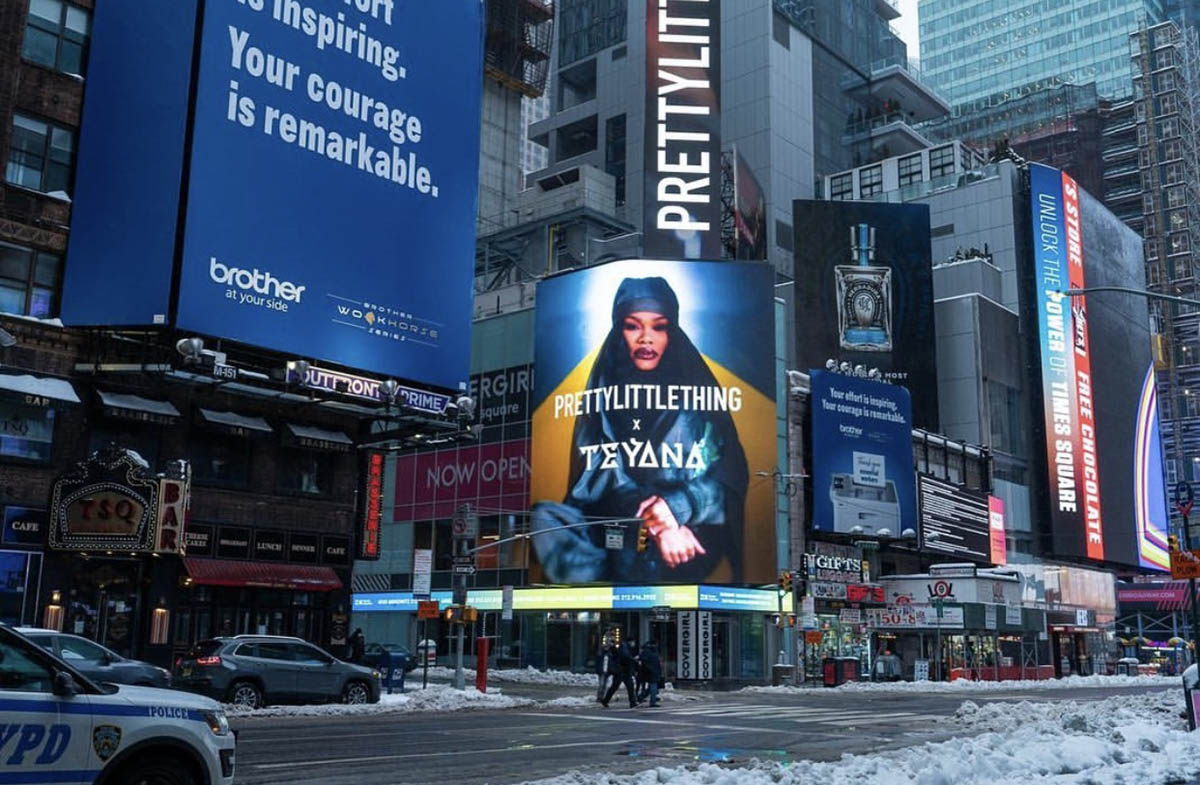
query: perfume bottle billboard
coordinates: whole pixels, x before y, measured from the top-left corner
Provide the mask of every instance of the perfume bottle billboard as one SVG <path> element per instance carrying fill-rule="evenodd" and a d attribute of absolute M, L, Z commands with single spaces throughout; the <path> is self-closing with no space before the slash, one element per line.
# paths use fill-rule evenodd
<path fill-rule="evenodd" d="M 851 251 L 851 264 L 836 266 L 835 273 L 840 342 L 840 348 L 859 351 L 892 352 L 892 284 L 890 267 L 875 265 L 875 227 L 863 223 L 850 227 Z"/>
<path fill-rule="evenodd" d="M 825 368 L 828 361 L 878 369 L 887 382 L 908 387 L 913 393 L 913 414 L 916 427 L 938 430 L 938 398 L 931 251 L 930 208 L 922 204 L 797 200 L 793 204 L 795 254 L 794 325 L 798 367 Z"/>

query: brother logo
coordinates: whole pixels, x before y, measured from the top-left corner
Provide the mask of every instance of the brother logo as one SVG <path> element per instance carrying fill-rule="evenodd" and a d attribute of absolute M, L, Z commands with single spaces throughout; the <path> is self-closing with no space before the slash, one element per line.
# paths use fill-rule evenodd
<path fill-rule="evenodd" d="M 228 266 L 211 257 L 210 262 L 210 277 L 215 283 L 234 287 L 291 302 L 299 303 L 306 286 L 298 286 L 291 282 L 281 281 L 268 272 L 261 271 L 256 268 L 251 270 Z"/>
<path fill-rule="evenodd" d="M 845 435 L 857 437 L 861 436 L 864 429 L 844 424 L 840 424 L 840 432 Z"/>

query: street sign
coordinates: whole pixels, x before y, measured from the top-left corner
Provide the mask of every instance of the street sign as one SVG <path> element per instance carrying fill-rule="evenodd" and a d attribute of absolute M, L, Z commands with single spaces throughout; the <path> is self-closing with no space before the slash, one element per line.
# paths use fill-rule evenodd
<path fill-rule="evenodd" d="M 419 601 L 418 606 L 417 619 L 422 620 L 437 619 L 440 614 L 438 601 Z"/>
<path fill-rule="evenodd" d="M 1173 579 L 1200 578 L 1200 551 L 1170 551 L 1170 560 L 1171 575 Z"/>
<path fill-rule="evenodd" d="M 813 631 L 806 631 L 804 635 L 805 642 L 812 645 L 818 645 L 822 642 L 823 636 L 823 632 L 819 630 Z"/>
<path fill-rule="evenodd" d="M 453 574 L 456 575 L 470 576 L 476 574 L 476 567 L 472 564 L 455 564 L 453 567 Z"/>
<path fill-rule="evenodd" d="M 212 371 L 213 377 L 230 380 L 236 380 L 238 373 L 236 367 L 219 362 L 214 364 Z"/>
<path fill-rule="evenodd" d="M 617 528 L 607 528 L 605 531 L 605 548 L 609 550 L 622 550 L 624 546 L 624 530 Z"/>
<path fill-rule="evenodd" d="M 506 585 L 502 587 L 502 620 L 508 621 L 513 619 L 513 609 L 514 587 L 511 585 Z"/>
<path fill-rule="evenodd" d="M 432 549 L 413 549 L 413 594 L 418 597 L 428 597 L 431 590 Z"/>
<path fill-rule="evenodd" d="M 452 522 L 452 533 L 455 538 L 466 539 L 475 539 L 478 535 L 478 515 L 470 505 L 463 505 L 456 510 Z"/>

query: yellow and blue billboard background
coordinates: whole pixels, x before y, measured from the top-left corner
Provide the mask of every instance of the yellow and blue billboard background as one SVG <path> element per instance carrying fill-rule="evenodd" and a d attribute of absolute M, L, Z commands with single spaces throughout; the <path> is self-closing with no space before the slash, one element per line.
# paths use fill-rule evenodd
<path fill-rule="evenodd" d="M 695 378 L 673 381 L 738 391 L 738 409 L 727 411 L 737 440 L 728 439 L 726 455 L 739 449 L 745 460 L 744 484 L 726 493 L 726 500 L 744 493 L 743 503 L 709 515 L 691 527 L 702 543 L 720 529 L 721 543 L 699 574 L 653 562 L 656 545 L 650 541 L 647 557 L 632 554 L 637 530 L 637 498 L 653 494 L 687 496 L 694 511 L 701 493 L 671 470 L 634 469 L 617 434 L 629 427 L 630 413 L 609 408 L 605 413 L 604 432 L 617 444 L 612 470 L 630 477 L 624 488 L 631 501 L 608 501 L 590 508 L 580 518 L 614 517 L 626 520 L 623 553 L 608 556 L 605 566 L 573 575 L 545 568 L 558 555 L 535 535 L 535 556 L 530 563 L 530 580 L 560 583 L 727 582 L 772 583 L 775 572 L 775 523 L 771 474 L 777 462 L 773 306 L 774 270 L 767 264 L 623 260 L 548 278 L 539 284 L 537 300 L 530 499 L 536 511 L 540 503 L 571 506 L 581 460 L 577 423 L 588 415 L 564 411 L 563 400 L 585 394 L 614 324 L 614 301 L 623 281 L 662 278 L 678 302 L 677 327 L 704 362 L 691 367 Z M 584 527 L 582 548 L 595 555 L 605 547 L 600 525 Z M 706 417 L 713 413 L 680 403 L 678 417 Z M 647 435 L 653 454 L 661 458 L 660 444 Z M 698 470 L 688 479 L 705 481 Z"/>

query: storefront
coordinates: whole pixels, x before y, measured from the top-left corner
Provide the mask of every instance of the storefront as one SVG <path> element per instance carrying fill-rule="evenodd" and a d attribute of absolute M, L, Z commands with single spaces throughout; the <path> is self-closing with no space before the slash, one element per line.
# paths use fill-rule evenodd
<path fill-rule="evenodd" d="M 43 599 L 40 625 L 85 636 L 124 654 L 162 663 L 169 662 L 168 631 L 171 605 L 179 575 L 183 528 L 190 496 L 190 471 L 185 463 L 175 462 L 164 474 L 154 475 L 138 453 L 114 447 L 96 453 L 56 480 L 52 489 L 49 520 L 46 526 L 47 558 L 40 592 Z"/>
<path fill-rule="evenodd" d="M 830 657 L 858 659 L 860 675 L 864 677 L 870 672 L 874 657 L 867 625 L 867 612 L 884 604 L 883 587 L 871 583 L 870 563 L 860 548 L 813 540 L 809 542 L 809 552 L 805 554 L 805 593 L 797 608 L 797 626 L 804 634 L 797 635 L 798 657 L 804 664 L 806 679 L 816 679 L 821 662 Z"/>
<path fill-rule="evenodd" d="M 775 627 L 769 623 L 781 604 L 776 591 L 707 585 L 622 587 L 590 586 L 571 588 L 519 588 L 512 591 L 512 620 L 504 620 L 503 590 L 475 589 L 468 592 L 468 603 L 480 610 L 480 620 L 468 634 L 468 641 L 489 636 L 497 663 L 503 666 L 549 668 L 586 672 L 593 671 L 602 636 L 617 628 L 626 640 L 657 642 L 669 679 L 764 682 L 768 674 L 769 643 L 774 640 Z M 417 601 L 410 592 L 354 593 L 352 627 L 362 627 L 368 641 L 400 643 L 413 648 L 419 639 L 437 640 L 440 661 L 449 662 L 453 650 L 452 627 L 439 621 L 416 622 Z M 444 607 L 451 602 L 451 591 L 433 591 L 431 597 Z M 468 661 L 473 661 L 473 644 L 469 644 Z"/>
<path fill-rule="evenodd" d="M 1021 606 L 1019 577 L 1000 570 L 978 570 L 974 564 L 957 565 L 937 565 L 924 575 L 888 576 L 882 579 L 888 602 L 887 607 L 869 612 L 869 621 L 875 653 L 889 650 L 900 658 L 904 678 L 1005 680 L 1047 678 L 1054 674 L 1045 638 L 1046 618 L 1043 610 Z"/>

